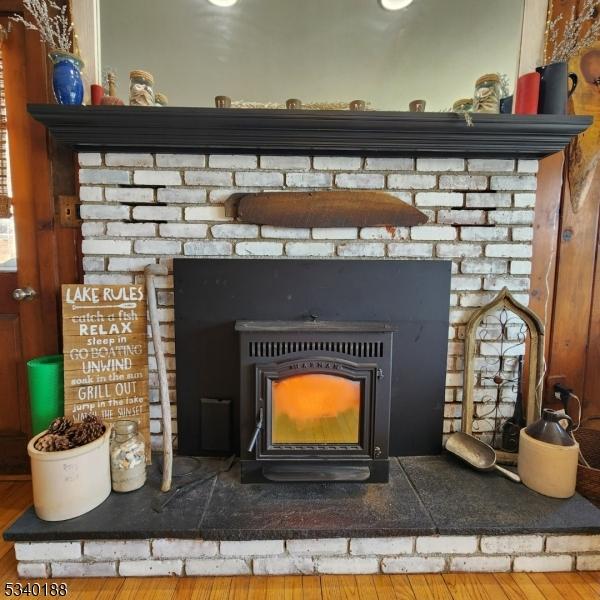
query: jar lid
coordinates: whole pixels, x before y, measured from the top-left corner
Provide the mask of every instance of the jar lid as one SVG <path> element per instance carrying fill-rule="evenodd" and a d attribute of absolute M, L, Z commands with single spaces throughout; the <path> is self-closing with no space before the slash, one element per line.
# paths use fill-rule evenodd
<path fill-rule="evenodd" d="M 493 73 L 489 73 L 491 74 L 487 74 L 483 75 L 476 80 L 475 85 L 478 86 L 485 82 L 496 83 L 500 84 L 500 78 L 497 74 Z"/>
<path fill-rule="evenodd" d="M 141 79 L 147 81 L 150 85 L 154 85 L 154 78 L 152 74 L 148 72 L 141 70 L 134 70 L 130 72 L 130 79 Z"/>
<path fill-rule="evenodd" d="M 473 104 L 473 98 L 463 98 L 455 101 L 452 106 L 453 110 L 467 106 L 472 106 Z"/>
<path fill-rule="evenodd" d="M 117 420 L 113 425 L 113 429 L 116 435 L 132 435 L 137 433 L 138 429 L 138 425 L 136 421 L 128 420 Z"/>

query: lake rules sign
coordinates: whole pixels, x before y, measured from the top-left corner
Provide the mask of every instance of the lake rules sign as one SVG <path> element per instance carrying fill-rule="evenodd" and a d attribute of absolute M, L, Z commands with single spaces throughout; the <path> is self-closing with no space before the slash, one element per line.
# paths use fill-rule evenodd
<path fill-rule="evenodd" d="M 137 285 L 98 285 L 62 285 L 65 414 L 78 423 L 86 413 L 91 413 L 110 423 L 122 419 L 135 420 L 146 441 L 146 457 L 150 459 L 150 452 L 146 302 L 144 287 Z"/>

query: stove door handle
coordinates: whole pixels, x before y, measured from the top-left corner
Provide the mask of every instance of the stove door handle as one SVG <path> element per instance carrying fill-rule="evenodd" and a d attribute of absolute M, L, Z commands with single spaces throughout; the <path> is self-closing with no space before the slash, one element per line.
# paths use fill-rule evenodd
<path fill-rule="evenodd" d="M 261 430 L 263 426 L 263 409 L 262 406 L 259 410 L 259 415 L 258 419 L 256 423 L 256 427 L 253 433 L 250 443 L 248 447 L 248 452 L 252 452 L 255 447 Z"/>

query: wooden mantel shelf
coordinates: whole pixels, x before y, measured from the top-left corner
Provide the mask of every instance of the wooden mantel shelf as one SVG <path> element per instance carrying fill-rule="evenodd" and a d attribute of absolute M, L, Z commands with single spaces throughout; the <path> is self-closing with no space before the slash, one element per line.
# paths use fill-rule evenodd
<path fill-rule="evenodd" d="M 574 136 L 584 131 L 593 122 L 590 116 L 538 115 L 503 115 L 473 114 L 473 126 L 468 126 L 464 118 L 454 113 L 364 112 L 339 111 L 277 110 L 114 106 L 92 107 L 53 105 L 28 105 L 29 113 L 47 127 L 57 142 L 82 150 L 94 151 L 101 150 L 179 152 L 322 154 L 351 155 L 469 157 L 496 158 L 540 158 L 562 150 Z"/>

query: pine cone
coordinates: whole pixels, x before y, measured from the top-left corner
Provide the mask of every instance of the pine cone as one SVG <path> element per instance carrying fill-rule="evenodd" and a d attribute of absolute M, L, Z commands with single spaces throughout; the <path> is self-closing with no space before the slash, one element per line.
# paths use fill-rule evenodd
<path fill-rule="evenodd" d="M 97 439 L 103 435 L 105 431 L 105 428 L 100 419 L 93 415 L 84 415 L 82 422 L 72 426 L 66 433 L 71 443 L 75 447 L 85 445 Z"/>
<path fill-rule="evenodd" d="M 53 420 L 48 428 L 48 432 L 51 434 L 64 435 L 69 428 L 73 426 L 73 423 L 71 419 L 63 416 Z"/>
<path fill-rule="evenodd" d="M 63 435 L 59 435 L 51 433 L 48 433 L 36 442 L 36 449 L 47 452 L 67 450 L 72 447 L 71 443 L 67 437 Z"/>

